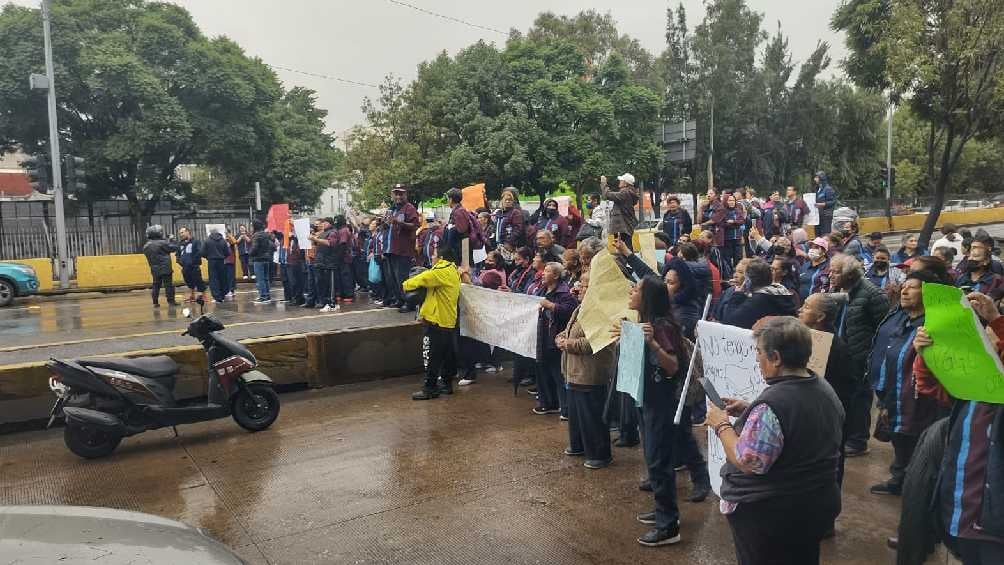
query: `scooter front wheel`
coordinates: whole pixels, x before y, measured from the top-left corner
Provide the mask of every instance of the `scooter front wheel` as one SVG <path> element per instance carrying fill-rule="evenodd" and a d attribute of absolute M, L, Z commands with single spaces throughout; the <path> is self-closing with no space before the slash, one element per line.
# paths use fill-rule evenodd
<path fill-rule="evenodd" d="M 122 440 L 122 436 L 114 433 L 108 432 L 73 422 L 67 422 L 64 429 L 64 443 L 71 452 L 82 458 L 91 459 L 103 457 L 112 453 Z"/>
<path fill-rule="evenodd" d="M 237 424 L 248 431 L 255 432 L 267 429 L 275 420 L 279 414 L 280 404 L 278 395 L 271 386 L 259 383 L 250 383 L 241 390 L 233 399 L 233 417 Z"/>

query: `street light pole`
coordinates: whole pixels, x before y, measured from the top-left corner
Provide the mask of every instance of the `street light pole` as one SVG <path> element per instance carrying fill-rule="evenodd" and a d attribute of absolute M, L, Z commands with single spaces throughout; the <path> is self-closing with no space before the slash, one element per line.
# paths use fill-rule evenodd
<path fill-rule="evenodd" d="M 893 127 L 894 108 L 891 98 L 890 100 L 887 112 L 887 138 L 886 189 L 885 194 L 887 205 L 887 218 L 891 227 L 891 214 L 892 204 L 891 200 L 892 188 L 892 169 Z"/>
<path fill-rule="evenodd" d="M 69 288 L 69 280 L 68 251 L 64 210 L 61 163 L 58 129 L 53 57 L 52 51 L 50 21 L 51 14 L 50 7 L 50 0 L 42 0 L 41 5 L 43 23 L 45 64 L 48 83 L 48 110 L 50 153 L 52 172 L 51 180 L 53 189 L 55 208 L 58 263 L 58 271 L 61 288 Z"/>

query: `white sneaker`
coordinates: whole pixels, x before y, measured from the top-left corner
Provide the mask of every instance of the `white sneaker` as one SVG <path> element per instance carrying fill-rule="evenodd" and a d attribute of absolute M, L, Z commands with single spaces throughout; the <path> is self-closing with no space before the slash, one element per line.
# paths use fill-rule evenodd
<path fill-rule="evenodd" d="M 340 311 L 340 306 L 337 305 L 333 307 L 330 305 L 326 305 L 319 311 L 323 313 L 338 312 Z"/>
<path fill-rule="evenodd" d="M 467 386 L 475 383 L 476 381 L 472 379 L 468 379 L 464 378 L 466 379 L 461 379 L 458 383 L 459 386 Z"/>
<path fill-rule="evenodd" d="M 486 373 L 495 373 L 502 372 L 503 369 L 502 366 L 489 366 L 484 369 Z"/>
<path fill-rule="evenodd" d="M 489 365 L 485 363 L 476 363 L 475 366 L 476 369 L 484 369 L 488 367 Z"/>

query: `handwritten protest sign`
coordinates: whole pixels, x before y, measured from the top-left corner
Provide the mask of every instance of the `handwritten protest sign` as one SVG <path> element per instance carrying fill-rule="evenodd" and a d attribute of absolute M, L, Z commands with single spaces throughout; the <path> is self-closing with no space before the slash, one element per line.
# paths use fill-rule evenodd
<path fill-rule="evenodd" d="M 617 383 L 616 390 L 629 394 L 634 399 L 637 406 L 641 406 L 644 387 L 644 358 L 645 352 L 644 335 L 641 324 L 629 321 L 621 321 L 621 333 L 619 345 L 619 356 L 617 370 Z"/>
<path fill-rule="evenodd" d="M 960 289 L 944 285 L 923 283 L 923 298 L 925 309 L 925 327 L 934 344 L 920 351 L 926 364 L 949 393 L 956 398 L 1004 404 L 1004 368 L 976 314 Z"/>
<path fill-rule="evenodd" d="M 310 232 L 310 218 L 299 218 L 294 220 L 293 221 L 293 228 L 298 241 L 299 249 L 304 250 L 311 249 L 312 243 L 309 238 Z"/>
<path fill-rule="evenodd" d="M 503 292 L 465 284 L 461 288 L 459 304 L 459 321 L 461 335 L 492 345 L 531 359 L 536 359 L 538 307 L 542 298 L 520 294 Z"/>
<path fill-rule="evenodd" d="M 820 222 L 819 210 L 816 206 L 816 193 L 806 193 L 801 197 L 809 209 L 809 213 L 804 217 L 804 224 L 807 225 L 818 226 Z"/>
<path fill-rule="evenodd" d="M 628 296 L 632 285 L 621 271 L 612 255 L 606 250 L 601 250 L 593 259 L 590 266 L 590 283 L 583 299 L 579 317 L 579 321 L 594 353 L 600 351 L 613 341 L 610 331 L 616 321 L 626 318 L 634 321 L 637 317 L 635 312 L 628 309 Z"/>
<path fill-rule="evenodd" d="M 709 380 L 721 397 L 725 397 L 751 401 L 755 400 L 766 387 L 756 356 L 757 347 L 751 330 L 704 321 L 698 321 L 697 336 L 705 378 Z M 726 459 L 724 449 L 713 430 L 708 428 L 708 465 L 713 491 L 720 496 L 721 478 L 720 473 Z M 813 350 L 808 366 L 822 378 L 833 340 L 833 334 L 812 330 Z"/>

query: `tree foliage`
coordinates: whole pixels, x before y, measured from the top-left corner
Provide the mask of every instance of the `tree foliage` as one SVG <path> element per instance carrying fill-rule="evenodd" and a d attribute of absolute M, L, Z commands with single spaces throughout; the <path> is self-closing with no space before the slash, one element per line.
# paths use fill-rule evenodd
<path fill-rule="evenodd" d="M 833 16 L 833 27 L 847 32 L 847 43 L 852 53 L 847 66 L 848 73 L 859 84 L 871 87 L 888 87 L 894 100 L 903 100 L 909 105 L 913 115 L 927 124 L 925 172 L 921 176 L 926 182 L 934 203 L 921 233 L 921 244 L 926 245 L 936 225 L 947 190 L 969 143 L 977 139 L 999 138 L 1004 121 L 1004 4 L 999 0 L 959 0 L 951 2 L 936 2 L 928 0 L 848 0 Z"/>
<path fill-rule="evenodd" d="M 274 73 L 259 60 L 247 57 L 239 46 L 227 38 L 205 38 L 186 10 L 172 4 L 139 0 L 69 0 L 52 4 L 53 47 L 59 122 L 62 150 L 87 159 L 88 189 L 78 197 L 85 199 L 126 197 L 139 232 L 159 201 L 191 199 L 191 185 L 177 181 L 174 173 L 181 164 L 202 164 L 230 184 L 232 198 L 243 197 L 254 180 L 264 179 L 275 197 L 303 203 L 315 199 L 332 165 L 331 139 L 319 130 L 324 115 L 315 109 L 311 93 L 295 89 L 285 95 Z M 0 17 L 0 107 L 0 150 L 20 147 L 29 152 L 43 149 L 48 140 L 45 93 L 29 91 L 27 75 L 44 71 L 40 10 L 6 5 Z"/>

